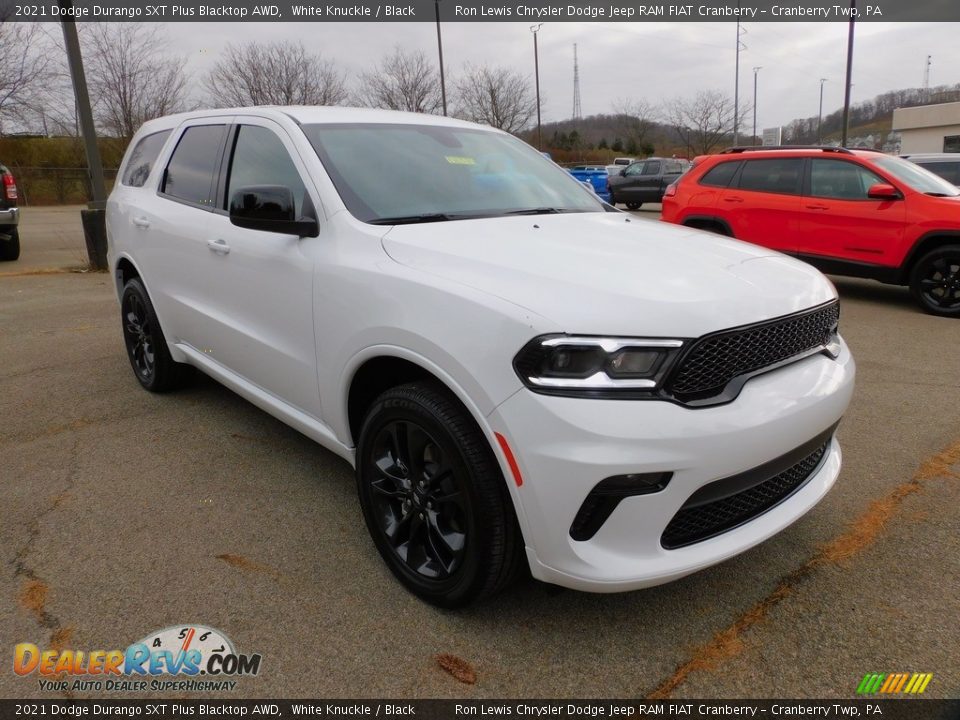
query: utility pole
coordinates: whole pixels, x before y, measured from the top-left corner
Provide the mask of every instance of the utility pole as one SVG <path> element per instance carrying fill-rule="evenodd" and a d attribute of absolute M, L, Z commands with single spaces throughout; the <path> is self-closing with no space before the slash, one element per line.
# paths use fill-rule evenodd
<path fill-rule="evenodd" d="M 932 55 L 927 55 L 925 65 L 923 88 L 923 94 L 924 102 L 929 103 L 930 99 L 929 85 L 930 77 L 930 69 L 932 61 Z"/>
<path fill-rule="evenodd" d="M 540 85 L 539 80 L 538 43 L 538 33 L 543 23 L 535 25 L 529 27 L 533 35 L 534 43 L 535 67 L 535 82 L 537 110 L 537 149 L 542 151 L 542 136 L 541 113 Z"/>
<path fill-rule="evenodd" d="M 848 34 L 847 61 L 846 62 L 846 76 L 845 97 L 843 115 L 843 127 L 842 132 L 841 147 L 846 147 L 848 139 L 848 130 L 851 93 L 852 66 L 856 12 L 856 0 L 851 0 L 850 5 L 850 16 Z"/>
<path fill-rule="evenodd" d="M 741 28 L 739 18 L 736 23 L 736 44 L 735 69 L 734 117 L 733 140 L 733 145 L 737 146 L 739 142 L 739 122 L 740 118 L 739 111 L 739 79 L 740 53 L 741 49 L 746 49 L 745 44 L 740 39 L 742 34 L 746 34 L 746 30 Z M 738 0 L 737 5 L 739 12 L 740 4 L 740 0 Z"/>
<path fill-rule="evenodd" d="M 106 193 L 101 156 L 99 150 L 82 60 L 81 50 L 73 14 L 73 0 L 57 0 L 62 14 L 61 25 L 73 88 L 78 119 L 83 137 L 88 169 L 89 185 L 92 199 L 88 204 L 88 209 L 81 211 L 82 220 L 90 265 L 94 269 L 102 270 L 107 268 L 105 219 Z"/>
<path fill-rule="evenodd" d="M 575 42 L 573 45 L 574 71 L 574 83 L 573 106 L 573 120 L 579 120 L 582 118 L 581 98 L 580 92 L 579 71 L 577 53 L 577 45 Z"/>
<path fill-rule="evenodd" d="M 817 143 L 818 145 L 822 144 L 822 122 L 823 100 L 824 83 L 829 80 L 826 78 L 820 78 L 820 97 L 818 117 L 817 136 Z"/>
<path fill-rule="evenodd" d="M 762 66 L 755 66 L 753 69 L 754 78 L 753 95 L 753 121 L 752 140 L 752 144 L 756 146 L 757 130 L 757 91 L 758 73 L 762 68 Z"/>
<path fill-rule="evenodd" d="M 447 117 L 447 101 L 445 85 L 445 78 L 442 43 L 439 4 L 440 0 L 435 0 L 435 11 L 437 35 L 439 59 L 440 78 L 442 101 L 443 115 Z"/>

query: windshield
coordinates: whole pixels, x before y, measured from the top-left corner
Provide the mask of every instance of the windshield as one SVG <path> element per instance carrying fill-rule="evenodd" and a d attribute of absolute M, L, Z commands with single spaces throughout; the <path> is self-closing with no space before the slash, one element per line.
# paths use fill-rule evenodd
<path fill-rule="evenodd" d="M 350 213 L 364 222 L 379 224 L 434 221 L 546 212 L 604 212 L 603 204 L 574 178 L 526 144 L 509 135 L 477 129 L 428 125 L 351 123 L 306 125 L 302 129 L 318 154 Z"/>
<path fill-rule="evenodd" d="M 928 194 L 953 197 L 960 195 L 960 190 L 942 178 L 912 162 L 899 158 L 889 156 L 874 159 L 876 165 L 917 191 Z"/>

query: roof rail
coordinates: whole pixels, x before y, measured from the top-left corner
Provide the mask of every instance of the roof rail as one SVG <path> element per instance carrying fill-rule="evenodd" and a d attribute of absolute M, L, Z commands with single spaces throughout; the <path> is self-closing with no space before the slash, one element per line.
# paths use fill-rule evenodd
<path fill-rule="evenodd" d="M 853 154 L 851 150 L 843 147 L 826 146 L 818 145 L 781 145 L 777 146 L 742 146 L 732 147 L 724 150 L 719 154 L 734 154 L 746 152 L 761 151 L 802 150 L 820 150 L 824 152 L 832 152 L 844 154 Z"/>

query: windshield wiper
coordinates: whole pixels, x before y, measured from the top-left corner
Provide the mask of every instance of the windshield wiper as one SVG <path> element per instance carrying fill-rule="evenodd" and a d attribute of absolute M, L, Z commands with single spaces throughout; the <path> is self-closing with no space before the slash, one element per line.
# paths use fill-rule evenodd
<path fill-rule="evenodd" d="M 501 213 L 506 216 L 515 215 L 538 215 L 580 212 L 580 210 L 574 209 L 551 207 L 540 207 L 538 208 L 530 208 L 508 211 Z"/>
<path fill-rule="evenodd" d="M 380 218 L 368 221 L 369 224 L 380 225 L 394 225 L 413 224 L 448 221 L 460 219 L 464 219 L 467 216 L 442 213 L 430 213 L 415 215 Z"/>

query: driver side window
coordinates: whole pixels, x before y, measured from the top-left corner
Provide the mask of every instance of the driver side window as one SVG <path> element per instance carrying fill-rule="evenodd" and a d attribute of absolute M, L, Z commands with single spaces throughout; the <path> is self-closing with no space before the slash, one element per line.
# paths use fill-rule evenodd
<path fill-rule="evenodd" d="M 644 162 L 638 162 L 632 164 L 628 166 L 624 173 L 625 176 L 635 176 L 641 174 L 644 166 Z"/>
<path fill-rule="evenodd" d="M 251 125 L 241 125 L 235 141 L 224 207 L 229 207 L 230 200 L 240 188 L 251 186 L 278 185 L 289 188 L 292 192 L 296 205 L 296 213 L 298 217 L 303 216 L 307 195 L 305 186 L 300 175 L 287 150 L 278 136 L 272 131 L 263 127 Z"/>

